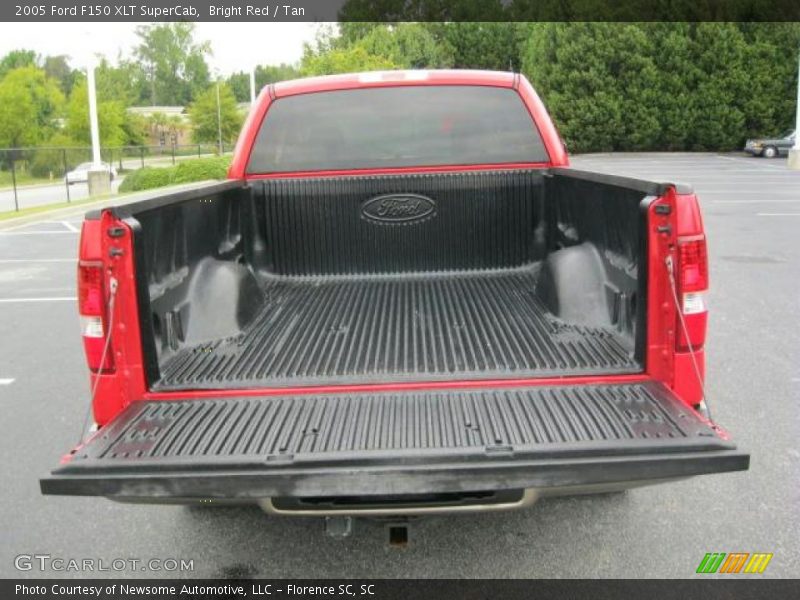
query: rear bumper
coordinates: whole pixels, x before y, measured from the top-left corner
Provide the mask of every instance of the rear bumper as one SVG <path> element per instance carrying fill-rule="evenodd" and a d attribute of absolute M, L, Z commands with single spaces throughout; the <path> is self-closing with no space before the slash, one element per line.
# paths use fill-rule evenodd
<path fill-rule="evenodd" d="M 131 501 L 215 501 L 263 502 L 271 498 L 382 496 L 513 490 L 532 490 L 538 495 L 586 487 L 616 487 L 748 468 L 749 456 L 658 384 L 657 383 L 546 387 L 484 391 L 442 391 L 265 398 L 142 402 L 132 405 L 40 484 L 44 494 L 96 495 Z"/>

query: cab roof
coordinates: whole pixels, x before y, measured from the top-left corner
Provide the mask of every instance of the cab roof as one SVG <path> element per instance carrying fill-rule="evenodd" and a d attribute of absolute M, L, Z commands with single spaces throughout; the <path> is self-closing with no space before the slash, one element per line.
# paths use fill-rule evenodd
<path fill-rule="evenodd" d="M 514 73 L 482 70 L 464 70 L 451 69 L 447 70 L 404 70 L 374 71 L 313 77 L 285 81 L 274 84 L 273 93 L 276 98 L 300 94 L 347 89 L 354 89 L 406 85 L 468 85 L 502 87 L 510 88 L 515 86 L 518 75 Z"/>

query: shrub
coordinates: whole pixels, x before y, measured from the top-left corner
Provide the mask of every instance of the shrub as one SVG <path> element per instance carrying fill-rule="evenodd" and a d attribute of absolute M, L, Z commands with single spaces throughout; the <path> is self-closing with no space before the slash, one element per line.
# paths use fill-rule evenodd
<path fill-rule="evenodd" d="M 173 179 L 173 183 L 185 183 L 208 180 L 220 180 L 226 178 L 230 159 L 226 157 L 217 157 L 213 158 L 204 158 L 188 160 L 180 162 L 175 169 L 175 173 Z"/>
<path fill-rule="evenodd" d="M 230 157 L 216 157 L 185 160 L 172 167 L 146 167 L 138 169 L 128 174 L 120 185 L 119 192 L 129 192 L 147 190 L 171 185 L 219 179 L 225 179 L 230 161 Z"/>
<path fill-rule="evenodd" d="M 119 192 L 126 192 L 146 190 L 162 187 L 170 185 L 176 168 L 174 167 L 167 168 L 149 167 L 145 167 L 136 170 L 125 176 L 119 188 Z"/>

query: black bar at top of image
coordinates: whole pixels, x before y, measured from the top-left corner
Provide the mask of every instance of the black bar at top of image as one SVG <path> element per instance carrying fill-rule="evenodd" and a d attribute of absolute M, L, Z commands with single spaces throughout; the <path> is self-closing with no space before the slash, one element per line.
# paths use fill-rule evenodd
<path fill-rule="evenodd" d="M 0 580 L 0 597 L 7 599 L 28 598 L 32 600 L 84 600 L 88 598 L 101 598 L 105 600 L 126 600 L 137 598 L 152 600 L 258 599 L 263 600 L 306 599 L 408 600 L 441 600 L 445 598 L 458 598 L 464 600 L 487 600 L 497 598 L 508 600 L 571 600 L 575 598 L 591 598 L 595 600 L 610 600 L 646 597 L 650 600 L 729 600 L 736 597 L 754 600 L 797 597 L 800 590 L 799 580 L 769 579 L 741 576 L 737 578 L 720 578 L 669 580 L 498 580 L 348 579 L 326 580 L 262 580 L 110 579 L 52 579 Z"/>
<path fill-rule="evenodd" d="M 800 21 L 800 1 L 796 0 L 137 0 L 8 0 L 0 3 L 0 22 L 121 22 L 213 21 L 266 22 L 337 21 L 368 22 L 433 21 L 611 21 L 619 22 L 652 21 Z"/>

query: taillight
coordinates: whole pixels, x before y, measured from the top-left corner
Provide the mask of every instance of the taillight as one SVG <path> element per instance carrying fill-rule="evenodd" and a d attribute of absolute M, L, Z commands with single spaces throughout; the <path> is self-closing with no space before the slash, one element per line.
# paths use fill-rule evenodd
<path fill-rule="evenodd" d="M 678 350 L 688 350 L 690 345 L 694 349 L 699 349 L 704 345 L 706 333 L 708 304 L 707 303 L 707 293 L 709 282 L 706 243 L 705 236 L 701 236 L 688 239 L 678 239 L 677 290 L 680 303 L 678 309 L 682 312 L 686 326 L 688 338 L 682 327 L 678 327 L 678 335 L 677 342 Z"/>
<path fill-rule="evenodd" d="M 109 350 L 101 366 L 106 339 L 107 320 L 106 297 L 102 264 L 81 262 L 78 268 L 78 299 L 82 333 L 85 352 L 89 368 L 94 372 L 103 371 L 110 371 L 114 369 L 113 355 Z"/>

